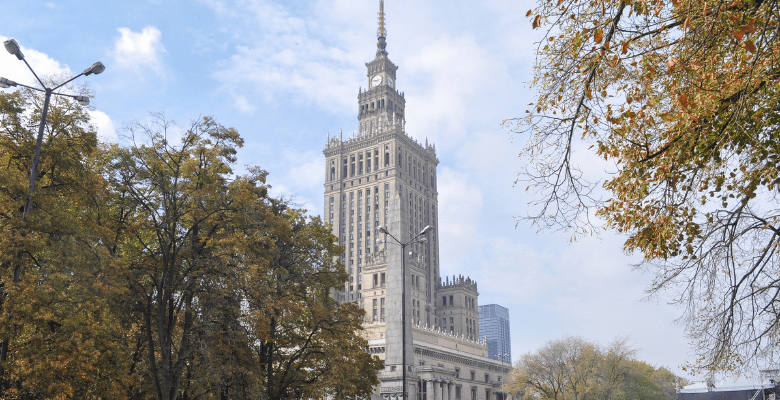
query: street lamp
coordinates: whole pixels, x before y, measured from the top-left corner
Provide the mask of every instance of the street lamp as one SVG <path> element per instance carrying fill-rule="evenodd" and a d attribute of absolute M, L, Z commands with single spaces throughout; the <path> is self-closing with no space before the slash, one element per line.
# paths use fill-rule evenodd
<path fill-rule="evenodd" d="M 498 354 L 497 357 L 500 358 L 501 362 L 502 371 L 501 388 L 502 399 L 506 400 L 506 394 L 504 390 L 504 389 L 506 378 L 504 366 L 504 360 L 510 357 L 510 355 L 505 353 L 506 354 Z"/>
<path fill-rule="evenodd" d="M 71 98 L 77 101 L 80 105 L 85 106 L 89 105 L 89 97 L 85 96 L 77 96 L 53 92 L 82 75 L 87 76 L 93 74 L 100 74 L 105 70 L 105 66 L 100 62 L 96 62 L 79 74 L 52 88 L 48 88 L 38 76 L 29 64 L 21 51 L 19 44 L 13 39 L 9 39 L 4 42 L 4 46 L 9 53 L 15 56 L 26 64 L 44 90 L 18 83 L 8 79 L 0 77 L 0 88 L 5 88 L 19 86 L 25 87 L 33 90 L 45 93 L 45 98 L 32 164 L 29 183 L 29 191 L 27 201 L 24 208 L 22 221 L 25 222 L 30 211 L 40 155 L 43 134 L 47 116 L 50 99 L 52 94 Z"/>
<path fill-rule="evenodd" d="M 407 400 L 406 357 L 406 296 L 405 292 L 406 288 L 405 253 L 406 253 L 405 249 L 407 245 L 417 243 L 423 243 L 427 242 L 427 238 L 423 236 L 433 229 L 429 224 L 416 236 L 404 243 L 400 241 L 388 232 L 384 226 L 379 226 L 378 231 L 386 236 L 390 236 L 396 243 L 396 244 L 401 246 L 402 252 L 402 399 Z M 386 243 L 386 240 L 381 239 L 377 239 L 377 243 Z"/>
<path fill-rule="evenodd" d="M 25 63 L 40 84 L 43 89 L 36 88 L 15 82 L 6 78 L 0 77 L 0 88 L 6 88 L 20 86 L 33 90 L 45 93 L 45 97 L 39 129 L 36 142 L 29 180 L 29 190 L 22 217 L 23 224 L 31 211 L 32 197 L 35 185 L 43 135 L 51 96 L 53 94 L 74 99 L 82 106 L 87 106 L 90 99 L 86 96 L 77 96 L 53 92 L 68 83 L 83 75 L 100 74 L 105 70 L 105 66 L 100 62 L 96 62 L 79 74 L 52 88 L 47 87 L 34 71 L 25 58 L 18 43 L 13 39 L 9 39 L 4 42 L 4 46 L 9 53 Z M 2 382 L 5 369 L 4 364 L 7 358 L 8 346 L 8 338 L 0 340 L 0 382 Z M 20 279 L 20 265 L 17 263 L 14 267 L 14 273 L 13 280 L 14 284 L 18 283 Z"/>

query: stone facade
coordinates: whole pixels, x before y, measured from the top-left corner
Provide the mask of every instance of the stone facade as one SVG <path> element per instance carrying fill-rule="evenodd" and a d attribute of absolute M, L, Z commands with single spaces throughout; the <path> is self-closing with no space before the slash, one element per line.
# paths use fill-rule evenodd
<path fill-rule="evenodd" d="M 486 342 L 479 340 L 478 325 L 477 283 L 463 276 L 440 279 L 438 232 L 438 200 L 436 170 L 439 162 L 434 145 L 413 140 L 405 131 L 405 94 L 396 89 L 396 74 L 398 67 L 389 60 L 386 50 L 383 5 L 380 0 L 380 27 L 375 59 L 367 64 L 367 89 L 360 88 L 358 94 L 358 132 L 345 138 L 342 133 L 327 138 L 325 150 L 324 220 L 330 224 L 344 249 L 340 259 L 349 273 L 349 281 L 333 295 L 341 302 L 355 302 L 366 310 L 364 335 L 369 341 L 369 352 L 386 361 L 375 396 L 387 399 L 401 397 L 404 354 L 407 368 L 407 389 L 410 399 L 441 400 L 495 400 L 503 375 L 501 363 L 488 358 Z M 408 243 L 428 225 L 433 228 L 426 236 L 428 242 L 408 244 L 404 250 L 378 230 L 381 225 L 399 242 Z M 406 297 L 406 324 L 402 323 L 404 280 Z M 406 279 L 402 276 L 405 263 Z M 406 334 L 406 346 L 401 345 Z"/>

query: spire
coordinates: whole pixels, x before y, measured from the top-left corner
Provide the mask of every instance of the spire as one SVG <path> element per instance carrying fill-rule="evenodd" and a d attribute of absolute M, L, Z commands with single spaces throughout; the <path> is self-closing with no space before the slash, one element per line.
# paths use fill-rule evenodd
<path fill-rule="evenodd" d="M 379 24 L 377 32 L 378 43 L 377 44 L 377 55 L 386 55 L 386 35 L 387 33 L 385 23 L 384 4 L 384 0 L 380 0 L 380 9 L 378 15 Z"/>
<path fill-rule="evenodd" d="M 380 0 L 380 5 L 379 18 L 378 16 L 379 21 L 379 25 L 377 33 L 377 37 L 380 38 L 386 38 L 385 18 L 384 9 L 384 1 Z"/>

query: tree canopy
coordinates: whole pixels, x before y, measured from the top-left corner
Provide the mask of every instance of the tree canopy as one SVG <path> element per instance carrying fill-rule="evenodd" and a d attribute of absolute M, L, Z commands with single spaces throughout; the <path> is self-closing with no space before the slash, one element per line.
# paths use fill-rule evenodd
<path fill-rule="evenodd" d="M 673 400 L 677 398 L 676 387 L 685 383 L 684 379 L 677 377 L 665 368 L 656 368 L 635 358 L 635 351 L 629 347 L 624 339 L 617 339 L 606 348 L 578 337 L 567 337 L 562 339 L 549 341 L 536 352 L 523 355 L 514 367 L 507 386 L 511 391 L 521 394 L 523 398 L 546 400 L 627 400 L 631 399 L 646 400 Z"/>
<path fill-rule="evenodd" d="M 0 363 L 0 393 L 4 399 L 52 398 L 207 399 L 261 399 L 304 398 L 331 395 L 341 398 L 368 395 L 378 382 L 376 374 L 383 364 L 366 352 L 367 342 L 360 335 L 363 310 L 353 304 L 340 304 L 329 295 L 348 279 L 336 256 L 342 251 L 327 225 L 286 201 L 269 197 L 265 170 L 250 166 L 245 174 L 233 173 L 237 150 L 243 142 L 237 131 L 204 116 L 181 131 L 181 140 L 170 140 L 175 125 L 161 114 L 124 126 L 127 146 L 99 143 L 87 112 L 67 99 L 51 104 L 32 211 L 25 222 L 22 216 L 39 109 L 34 92 L 0 93 L 0 182 L 0 338 L 4 347 Z"/>
<path fill-rule="evenodd" d="M 780 8 L 775 0 L 539 0 L 537 8 L 528 12 L 532 27 L 546 30 L 538 46 L 533 84 L 537 97 L 522 117 L 504 121 L 529 139 L 523 152 L 528 168 L 518 176 L 536 191 L 537 207 L 527 218 L 542 228 L 569 230 L 580 236 L 606 227 L 628 236 L 623 249 L 643 255 L 642 267 L 655 273 L 650 293 L 667 293 L 686 310 L 684 317 L 697 357 L 691 364 L 704 371 L 732 371 L 776 360 L 775 338 L 780 331 L 777 300 L 780 295 L 778 245 L 780 226 L 778 205 L 780 140 Z M 588 153 L 604 159 L 611 167 L 601 178 L 584 175 L 580 163 Z"/>

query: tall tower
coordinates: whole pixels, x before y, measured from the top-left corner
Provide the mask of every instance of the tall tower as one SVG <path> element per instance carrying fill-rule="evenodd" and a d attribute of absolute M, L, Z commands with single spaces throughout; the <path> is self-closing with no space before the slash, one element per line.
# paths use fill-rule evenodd
<path fill-rule="evenodd" d="M 405 128 L 405 94 L 397 89 L 397 66 L 388 59 L 384 3 L 380 0 L 377 35 L 377 47 L 374 59 L 366 64 L 367 88 L 358 90 L 358 130 L 350 135 L 328 136 L 325 149 L 324 215 L 344 249 L 339 258 L 349 275 L 348 281 L 334 294 L 340 302 L 354 302 L 366 310 L 363 334 L 368 341 L 368 352 L 385 361 L 385 369 L 379 373 L 380 384 L 373 394 L 388 400 L 401 400 L 404 386 L 409 399 L 446 400 L 457 399 L 498 400 L 508 368 L 499 360 L 489 358 L 487 342 L 480 339 L 477 283 L 467 276 L 457 275 L 441 279 L 439 259 L 437 171 L 438 162 L 435 147 L 427 142 L 420 143 L 409 136 Z M 377 244 L 381 225 L 403 244 L 415 237 L 429 224 L 434 230 L 426 234 L 427 242 L 408 245 L 405 253 L 392 241 Z M 405 259 L 405 288 L 402 264 Z M 402 323 L 403 312 L 407 323 Z"/>
<path fill-rule="evenodd" d="M 383 389 L 401 387 L 402 351 L 406 351 L 410 371 L 413 358 L 411 325 L 433 326 L 437 325 L 435 292 L 439 279 L 438 210 L 436 169 L 439 162 L 433 145 L 419 143 L 405 132 L 405 100 L 403 92 L 398 91 L 396 77 L 398 67 L 388 59 L 383 1 L 380 2 L 377 49 L 374 60 L 367 63 L 367 89 L 360 88 L 358 94 L 358 132 L 345 138 L 342 134 L 328 138 L 324 153 L 326 160 L 324 194 L 325 220 L 330 223 L 344 250 L 340 259 L 349 274 L 349 280 L 336 295 L 339 301 L 357 303 L 366 310 L 365 332 L 369 340 L 381 339 L 385 342 L 384 356 L 386 368 L 380 376 Z M 391 243 L 377 244 L 378 226 L 385 226 L 390 233 L 405 243 L 428 225 L 433 227 L 427 242 L 406 247 L 406 290 L 407 340 L 406 348 L 402 349 L 401 299 L 402 289 L 402 250 Z"/>
<path fill-rule="evenodd" d="M 508 355 L 505 359 L 511 360 L 511 339 L 509 317 L 509 309 L 496 304 L 489 304 L 487 305 L 479 306 L 479 334 L 486 337 L 488 346 L 488 357 L 500 360 L 502 354 Z"/>

